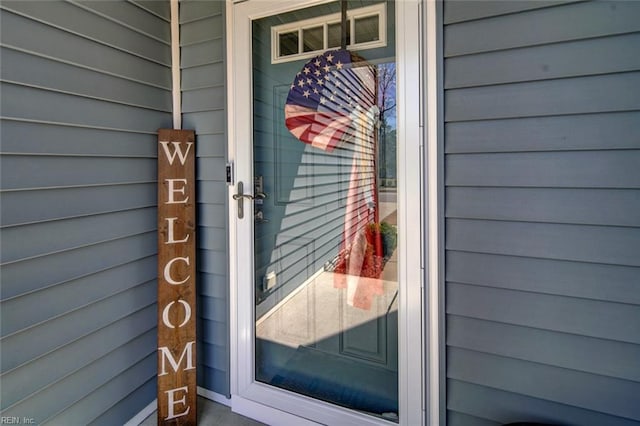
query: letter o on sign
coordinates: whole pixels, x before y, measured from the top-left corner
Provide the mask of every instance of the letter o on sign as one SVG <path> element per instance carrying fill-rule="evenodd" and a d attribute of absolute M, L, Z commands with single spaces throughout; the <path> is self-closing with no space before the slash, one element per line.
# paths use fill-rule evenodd
<path fill-rule="evenodd" d="M 168 327 L 172 329 L 176 327 L 170 322 L 169 317 L 169 313 L 170 309 L 175 303 L 175 301 L 172 301 L 164 308 L 162 316 L 163 323 Z M 185 310 L 185 318 L 182 323 L 178 327 L 178 328 L 182 327 L 187 324 L 191 317 L 191 308 L 189 304 L 184 300 L 181 299 L 177 301 L 184 306 Z"/>

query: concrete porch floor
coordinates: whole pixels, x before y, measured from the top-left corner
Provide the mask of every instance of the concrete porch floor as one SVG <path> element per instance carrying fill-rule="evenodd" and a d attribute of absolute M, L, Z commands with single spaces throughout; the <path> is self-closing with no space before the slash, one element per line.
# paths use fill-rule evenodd
<path fill-rule="evenodd" d="M 199 396 L 197 404 L 198 413 L 197 418 L 198 424 L 202 425 L 229 426 L 259 426 L 264 424 L 232 412 L 230 407 L 215 402 L 203 397 Z M 153 426 L 157 424 L 157 410 L 142 422 L 138 426 Z"/>

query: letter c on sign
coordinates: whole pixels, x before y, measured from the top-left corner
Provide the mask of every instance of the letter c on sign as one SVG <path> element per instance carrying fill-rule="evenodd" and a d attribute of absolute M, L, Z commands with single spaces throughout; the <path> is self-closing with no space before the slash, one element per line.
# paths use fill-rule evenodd
<path fill-rule="evenodd" d="M 164 278 L 169 284 L 176 285 L 183 284 L 190 279 L 190 275 L 183 280 L 178 282 L 172 279 L 171 274 L 171 267 L 174 262 L 181 260 L 185 262 L 188 267 L 190 262 L 188 257 L 177 257 L 170 260 L 166 265 L 164 269 Z"/>
<path fill-rule="evenodd" d="M 169 317 L 169 311 L 172 305 L 175 304 L 175 301 L 171 301 L 163 310 L 162 318 L 163 322 L 167 327 L 172 328 L 176 327 L 170 322 Z M 182 323 L 178 327 L 178 328 L 182 327 L 187 324 L 190 319 L 191 315 L 191 308 L 187 302 L 181 299 L 177 301 L 184 306 L 185 310 L 185 318 Z"/>

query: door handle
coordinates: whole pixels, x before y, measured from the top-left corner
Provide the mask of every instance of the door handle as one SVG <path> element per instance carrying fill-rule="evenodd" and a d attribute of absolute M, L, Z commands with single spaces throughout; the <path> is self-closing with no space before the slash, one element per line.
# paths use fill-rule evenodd
<path fill-rule="evenodd" d="M 232 198 L 237 201 L 238 214 L 238 218 L 241 219 L 244 217 L 244 198 L 251 200 L 259 199 L 263 199 L 267 197 L 267 194 L 263 193 L 264 192 L 259 192 L 254 195 L 250 194 L 244 194 L 244 186 L 242 181 L 239 181 L 237 185 L 237 193 L 232 195 Z"/>

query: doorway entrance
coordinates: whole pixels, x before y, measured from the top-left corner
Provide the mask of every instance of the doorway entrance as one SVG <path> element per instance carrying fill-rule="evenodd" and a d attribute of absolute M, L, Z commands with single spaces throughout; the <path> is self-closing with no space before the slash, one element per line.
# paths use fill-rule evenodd
<path fill-rule="evenodd" d="M 234 239 L 232 270 L 237 328 L 234 398 L 319 423 L 368 424 L 406 423 L 421 417 L 422 373 L 422 351 L 420 279 L 421 227 L 420 183 L 409 182 L 407 176 L 421 176 L 420 161 L 410 161 L 412 149 L 419 160 L 419 146 L 406 143 L 408 115 L 397 114 L 407 106 L 402 82 L 396 52 L 396 4 L 391 1 L 348 2 L 346 17 L 341 14 L 341 1 L 278 2 L 273 4 L 250 1 L 233 5 L 233 65 L 230 157 L 234 158 L 236 173 L 231 193 L 230 221 Z M 343 25 L 346 29 L 346 47 L 341 39 Z M 411 388 L 421 396 L 409 395 Z"/>

